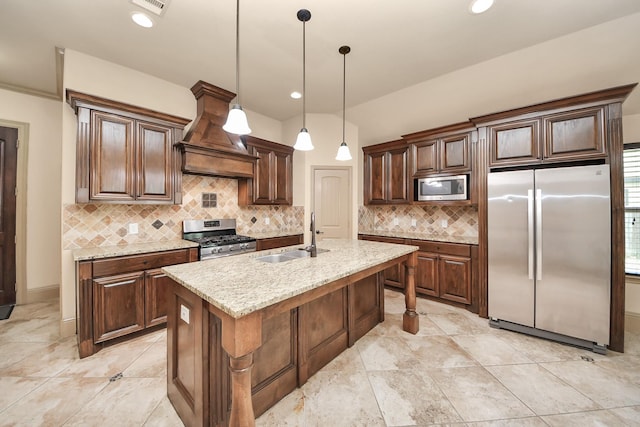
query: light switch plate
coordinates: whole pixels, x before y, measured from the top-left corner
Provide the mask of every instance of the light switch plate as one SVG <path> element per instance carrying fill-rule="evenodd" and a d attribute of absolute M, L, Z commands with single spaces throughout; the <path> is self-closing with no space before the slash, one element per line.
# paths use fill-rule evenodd
<path fill-rule="evenodd" d="M 417 225 L 417 220 L 415 219 L 411 219 L 411 225 L 412 227 L 416 227 Z"/>
<path fill-rule="evenodd" d="M 266 217 L 268 218 L 265 218 L 265 225 L 269 225 L 270 223 L 270 218 Z"/>
<path fill-rule="evenodd" d="M 443 228 L 447 228 L 448 226 L 448 221 L 447 219 L 443 219 L 442 221 L 441 219 L 441 227 Z"/>
<path fill-rule="evenodd" d="M 393 221 L 393 225 L 399 225 L 399 220 L 398 218 L 394 218 Z"/>
<path fill-rule="evenodd" d="M 128 233 L 131 234 L 138 234 L 138 223 L 129 223 L 128 226 Z"/>
<path fill-rule="evenodd" d="M 180 317 L 185 323 L 189 324 L 190 322 L 190 311 L 188 308 L 183 305 L 181 305 L 180 308 Z"/>

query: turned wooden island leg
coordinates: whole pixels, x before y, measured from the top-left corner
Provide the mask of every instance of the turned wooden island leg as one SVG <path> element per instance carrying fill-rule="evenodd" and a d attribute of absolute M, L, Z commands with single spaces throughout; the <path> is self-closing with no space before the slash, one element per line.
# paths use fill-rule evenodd
<path fill-rule="evenodd" d="M 222 320 L 222 343 L 224 350 L 228 353 L 230 362 L 231 384 L 230 383 L 232 397 L 229 423 L 229 427 L 255 427 L 255 421 L 251 389 L 251 372 L 253 365 L 253 352 L 262 345 L 262 318 L 260 312 L 255 312 L 237 319 L 225 316 Z"/>
<path fill-rule="evenodd" d="M 407 258 L 406 265 L 405 296 L 405 301 L 406 309 L 403 318 L 403 330 L 410 333 L 415 334 L 419 331 L 419 318 L 416 309 L 415 271 L 417 264 L 417 252 L 414 252 Z"/>
<path fill-rule="evenodd" d="M 231 426 L 255 426 L 255 421 L 252 402 L 251 385 L 251 371 L 253 364 L 253 352 L 244 356 L 237 358 L 230 357 L 231 389 L 232 387 L 232 401 L 229 424 Z"/>

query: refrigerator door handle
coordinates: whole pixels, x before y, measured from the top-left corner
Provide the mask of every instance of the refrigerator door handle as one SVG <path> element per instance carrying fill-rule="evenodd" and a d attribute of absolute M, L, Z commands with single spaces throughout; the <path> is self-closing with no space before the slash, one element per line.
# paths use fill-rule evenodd
<path fill-rule="evenodd" d="M 528 208 L 527 212 L 528 222 L 528 276 L 530 280 L 534 280 L 534 202 L 533 189 L 528 189 Z"/>
<path fill-rule="evenodd" d="M 542 189 L 536 189 L 536 195 L 535 199 L 536 205 L 536 228 L 535 232 L 536 236 L 535 240 L 536 252 L 536 280 L 542 280 Z"/>

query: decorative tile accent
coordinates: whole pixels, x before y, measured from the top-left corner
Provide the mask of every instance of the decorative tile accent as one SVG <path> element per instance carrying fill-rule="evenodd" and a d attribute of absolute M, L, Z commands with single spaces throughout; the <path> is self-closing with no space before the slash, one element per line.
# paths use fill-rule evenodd
<path fill-rule="evenodd" d="M 202 193 L 202 207 L 205 208 L 213 208 L 217 207 L 217 194 L 215 193 Z"/>
<path fill-rule="evenodd" d="M 182 235 L 182 220 L 189 219 L 237 218 L 237 233 L 257 233 L 277 231 L 303 233 L 304 215 L 304 206 L 261 206 L 239 207 L 237 197 L 237 180 L 224 178 L 190 175 L 183 175 L 183 203 L 179 205 L 134 205 L 112 204 L 70 204 L 64 206 L 63 219 L 63 249 L 74 249 L 160 241 L 180 239 Z M 203 193 L 215 194 L 217 206 L 204 209 L 201 204 L 201 198 Z M 127 234 L 127 224 L 136 221 L 139 225 L 139 234 Z M 153 225 L 157 221 L 165 224 L 159 227 Z M 266 226 L 264 218 L 270 218 L 270 224 Z"/>
<path fill-rule="evenodd" d="M 158 220 L 157 220 L 153 222 L 152 225 L 155 229 L 159 229 L 164 225 L 162 221 Z"/>
<path fill-rule="evenodd" d="M 386 231 L 406 232 L 464 237 L 477 237 L 478 229 L 477 206 L 447 206 L 427 205 L 423 206 L 397 205 L 395 206 L 360 206 L 358 213 L 359 230 Z M 445 219 L 447 223 L 447 228 L 442 226 Z M 416 225 L 412 226 L 412 220 L 416 220 Z M 399 224 L 393 223 L 396 218 Z"/>

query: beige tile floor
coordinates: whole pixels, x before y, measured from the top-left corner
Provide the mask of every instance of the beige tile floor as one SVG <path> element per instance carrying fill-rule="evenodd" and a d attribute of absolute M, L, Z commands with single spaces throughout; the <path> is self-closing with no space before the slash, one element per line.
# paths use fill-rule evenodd
<path fill-rule="evenodd" d="M 626 353 L 609 352 L 607 356 L 506 331 L 489 328 L 487 321 L 465 311 L 422 299 L 418 300 L 421 331 L 415 336 L 401 332 L 402 294 L 386 291 L 385 304 L 386 320 L 315 375 L 301 388 L 294 391 L 257 420 L 258 426 L 416 426 L 439 425 L 476 426 L 640 426 L 640 335 L 626 333 Z M 182 426 L 166 395 L 166 332 L 159 331 L 109 347 L 88 358 L 79 361 L 74 338 L 58 338 L 58 302 L 17 306 L 10 319 L 0 322 L 0 426 Z"/>

